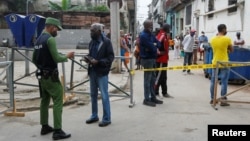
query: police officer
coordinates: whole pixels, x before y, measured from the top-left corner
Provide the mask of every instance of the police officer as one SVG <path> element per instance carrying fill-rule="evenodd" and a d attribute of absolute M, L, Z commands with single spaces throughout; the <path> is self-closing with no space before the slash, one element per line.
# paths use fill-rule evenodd
<path fill-rule="evenodd" d="M 54 18 L 48 17 L 45 23 L 45 29 L 36 42 L 32 59 L 33 63 L 37 66 L 37 78 L 39 79 L 41 100 L 40 107 L 40 123 L 42 126 L 41 131 L 41 135 L 44 135 L 54 131 L 52 139 L 57 140 L 71 137 L 71 134 L 66 134 L 62 129 L 62 119 L 63 97 L 63 88 L 59 80 L 57 63 L 62 62 L 66 62 L 70 58 L 74 58 L 74 52 L 70 52 L 66 55 L 59 54 L 57 50 L 55 38 L 57 35 L 57 31 L 63 30 L 59 20 Z M 49 111 L 48 113 L 50 101 L 51 97 L 53 101 L 53 110 L 54 124 L 54 128 L 48 125 Z"/>

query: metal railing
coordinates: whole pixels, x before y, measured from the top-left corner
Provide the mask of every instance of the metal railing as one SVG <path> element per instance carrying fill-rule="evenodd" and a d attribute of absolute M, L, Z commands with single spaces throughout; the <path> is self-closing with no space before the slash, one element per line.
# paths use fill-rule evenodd
<path fill-rule="evenodd" d="M 250 102 L 248 101 L 241 101 L 229 100 L 225 100 L 225 96 L 226 97 L 230 95 L 234 94 L 239 91 L 244 89 L 249 88 L 250 84 L 250 80 L 249 80 L 245 77 L 241 75 L 235 71 L 233 70 L 229 67 L 228 68 L 229 70 L 241 78 L 246 81 L 246 84 L 232 91 L 227 93 L 226 95 L 222 96 L 217 96 L 217 86 L 219 82 L 219 65 L 225 66 L 226 67 L 227 65 L 234 64 L 246 64 L 246 66 L 249 66 L 250 64 L 250 62 L 231 62 L 233 61 L 227 62 L 222 62 L 218 61 L 216 65 L 215 74 L 215 81 L 214 94 L 212 106 L 215 110 L 219 110 L 218 109 L 216 106 L 217 103 L 223 101 L 221 102 L 241 103 L 250 104 Z"/>
<path fill-rule="evenodd" d="M 14 57 L 15 52 L 19 53 L 21 56 L 25 58 L 25 61 L 30 61 L 31 63 L 31 59 L 19 50 L 25 50 L 25 52 L 29 51 L 33 51 L 33 49 L 27 48 L 18 48 L 12 47 L 11 50 L 11 54 L 9 60 L 11 60 L 12 61 L 1 62 L 0 66 L 4 66 L 8 63 L 8 69 L 3 70 L 8 72 L 7 73 L 7 83 L 4 83 L 7 85 L 9 94 L 10 96 L 10 102 L 9 106 L 5 105 L 7 104 L 0 103 L 2 105 L 6 106 L 10 109 L 5 110 L 0 113 L 1 114 L 9 110 L 13 110 L 14 115 L 21 115 L 16 112 L 15 106 L 14 89 L 14 84 L 17 85 L 21 85 L 33 87 L 39 87 L 37 81 L 37 84 L 32 83 L 20 82 L 19 81 L 25 78 L 30 76 L 36 72 L 34 71 L 29 74 L 26 74 L 14 80 L 14 71 L 15 67 L 14 62 L 15 55 Z M 80 86 L 89 81 L 88 79 L 85 80 L 76 84 L 76 82 L 74 82 L 74 70 L 75 64 L 79 65 L 79 66 L 84 69 L 88 69 L 87 68 L 81 61 L 74 60 L 76 59 L 71 59 L 70 72 L 70 80 L 68 83 L 66 80 L 66 70 L 65 63 L 61 63 L 62 65 L 62 71 L 63 75 L 62 79 L 62 83 L 64 87 L 64 92 L 66 93 L 89 94 L 89 91 L 74 91 L 73 89 Z M 120 92 L 121 93 L 110 93 L 110 96 L 112 96 L 130 98 L 130 102 L 129 107 L 133 107 L 135 103 L 134 104 L 133 95 L 133 76 L 131 72 L 129 73 L 130 91 L 131 92 L 126 92 L 126 91 L 115 84 L 109 81 L 108 83 Z M 130 59 L 130 68 L 132 71 L 132 65 L 133 59 L 132 55 L 128 57 L 116 56 L 115 59 L 122 59 L 120 58 Z M 82 57 L 85 55 L 83 54 L 75 54 L 75 57 Z M 69 83 L 69 86 L 66 85 Z"/>
<path fill-rule="evenodd" d="M 9 94 L 9 104 L 4 103 L 6 102 L 1 102 L 0 100 L 0 104 L 6 107 L 8 109 L 6 109 L 2 111 L 0 111 L 0 114 L 7 112 L 5 111 L 13 110 L 14 104 L 14 88 L 13 81 L 8 81 L 8 82 L 0 84 L 1 85 L 7 85 Z M 12 79 L 12 76 L 14 76 L 10 74 L 13 74 L 13 65 L 12 61 L 2 61 L 4 62 L 0 62 L 0 68 L 4 68 L 3 69 L 0 74 L 0 76 L 4 75 L 5 72 L 7 72 L 7 77 L 8 79 Z"/>

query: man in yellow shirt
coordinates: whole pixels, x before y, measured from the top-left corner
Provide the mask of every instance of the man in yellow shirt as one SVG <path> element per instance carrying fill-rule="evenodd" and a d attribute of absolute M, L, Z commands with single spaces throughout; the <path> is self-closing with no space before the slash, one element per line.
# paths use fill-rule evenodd
<path fill-rule="evenodd" d="M 218 61 L 227 62 L 229 61 L 229 58 L 228 53 L 233 52 L 232 41 L 227 35 L 226 37 L 227 32 L 227 28 L 225 24 L 221 24 L 217 26 L 218 32 L 218 34 L 212 38 L 211 39 L 210 43 L 212 48 L 213 54 L 212 64 L 216 64 Z M 221 81 L 221 92 L 222 100 L 224 100 L 228 99 L 224 96 L 227 94 L 227 90 L 229 75 L 230 72 L 228 68 L 220 68 L 219 70 L 219 74 Z M 210 104 L 214 103 L 213 102 L 214 95 L 215 77 L 215 69 L 212 69 L 212 73 L 210 87 L 211 99 Z M 221 101 L 221 106 L 229 106 L 229 104 L 227 102 L 223 101 Z"/>

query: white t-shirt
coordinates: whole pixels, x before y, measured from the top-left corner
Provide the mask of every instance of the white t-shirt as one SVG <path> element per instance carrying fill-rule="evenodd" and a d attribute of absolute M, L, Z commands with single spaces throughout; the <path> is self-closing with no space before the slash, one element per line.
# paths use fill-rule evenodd
<path fill-rule="evenodd" d="M 194 39 L 195 38 L 190 35 L 186 35 L 184 38 L 184 39 L 182 43 L 184 51 L 185 52 L 193 52 L 193 46 L 195 42 Z"/>
<path fill-rule="evenodd" d="M 175 46 L 178 47 L 176 46 L 180 47 L 180 40 L 176 38 L 174 40 L 175 45 L 173 46 Z"/>
<path fill-rule="evenodd" d="M 243 43 L 244 41 L 244 39 L 242 38 L 238 39 L 237 37 L 234 41 L 234 43 Z M 243 47 L 243 45 L 236 45 L 239 47 Z"/>

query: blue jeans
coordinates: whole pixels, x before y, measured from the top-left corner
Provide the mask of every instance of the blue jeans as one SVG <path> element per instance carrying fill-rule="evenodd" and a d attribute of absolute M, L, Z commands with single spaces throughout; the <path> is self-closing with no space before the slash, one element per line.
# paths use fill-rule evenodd
<path fill-rule="evenodd" d="M 156 78 L 156 76 L 155 71 L 144 71 L 144 98 L 146 101 L 150 101 L 152 97 L 152 99 L 153 99 L 157 98 L 155 96 L 154 85 Z M 141 64 L 144 68 L 145 69 L 150 69 L 155 68 L 156 64 L 156 59 L 141 59 Z"/>
<path fill-rule="evenodd" d="M 121 47 L 120 52 L 120 56 L 124 57 L 125 55 L 126 50 L 125 49 Z M 125 61 L 125 58 L 121 58 L 121 61 Z"/>
<path fill-rule="evenodd" d="M 220 69 L 219 70 L 218 77 L 220 78 L 221 84 L 221 96 L 223 96 L 227 94 L 228 81 L 230 72 L 228 68 L 222 68 Z M 212 74 L 211 78 L 210 89 L 211 98 L 212 100 L 214 95 L 215 79 L 215 70 L 217 69 L 212 69 Z"/>
<path fill-rule="evenodd" d="M 109 98 L 108 89 L 108 75 L 102 76 L 98 76 L 95 71 L 91 71 L 89 75 L 90 79 L 90 92 L 92 107 L 92 112 L 91 119 L 95 119 L 99 118 L 98 115 L 98 87 L 101 93 L 102 102 L 103 108 L 103 115 L 102 122 L 111 122 L 110 102 Z"/>

